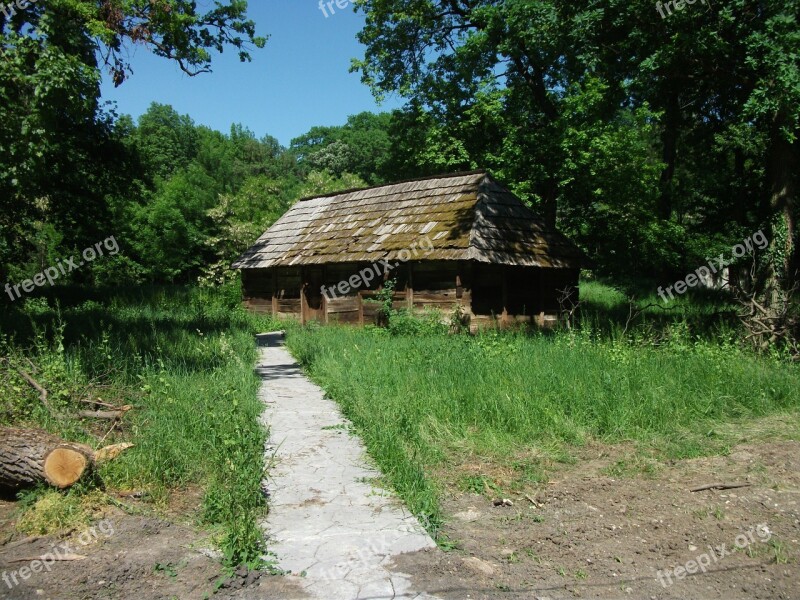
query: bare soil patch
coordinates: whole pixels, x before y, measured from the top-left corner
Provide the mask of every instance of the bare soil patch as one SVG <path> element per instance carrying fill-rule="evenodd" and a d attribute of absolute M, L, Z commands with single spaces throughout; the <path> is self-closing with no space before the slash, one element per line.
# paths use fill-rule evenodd
<path fill-rule="evenodd" d="M 507 496 L 514 506 L 495 506 L 491 494 L 452 493 L 443 506 L 449 518 L 444 531 L 458 546 L 448 553 L 426 552 L 398 558 L 398 568 L 415 576 L 415 586 L 446 599 L 516 598 L 567 599 L 575 598 L 718 599 L 800 599 L 800 441 L 778 441 L 736 446 L 728 455 L 643 466 L 637 473 L 617 473 L 629 456 L 624 448 L 592 447 L 584 449 L 577 463 L 551 474 L 551 481 Z M 673 571 L 705 554 L 712 560 L 706 571 L 677 578 Z M 693 487 L 716 482 L 747 482 L 751 486 L 738 489 L 689 492 Z M 737 537 L 762 524 L 768 527 L 769 535 L 753 536 L 744 549 L 736 549 Z M 724 544 L 729 553 L 714 560 L 710 548 Z M 462 472 L 487 471 L 488 465 L 464 465 Z M 665 586 L 657 578 L 658 570 L 670 572 L 672 584 L 664 575 Z M 503 480 L 502 468 L 490 476 Z"/>
<path fill-rule="evenodd" d="M 302 598 L 303 594 L 281 577 L 241 570 L 230 577 L 225 573 L 206 534 L 187 524 L 152 516 L 132 516 L 118 509 L 110 509 L 106 517 L 113 526 L 113 535 L 98 535 L 95 542 L 84 546 L 79 541 L 81 532 L 76 531 L 64 539 L 75 542 L 73 547 L 85 560 L 53 563 L 50 572 L 31 573 L 26 581 L 19 576 L 19 570 L 31 562 L 13 562 L 19 559 L 42 556 L 51 551 L 52 543 L 66 541 L 47 538 L 14 539 L 13 534 L 14 502 L 0 501 L 0 575 L 16 572 L 18 584 L 11 587 L 0 579 L 0 598 L 19 600 L 87 600 L 91 599 L 148 600 L 174 599 L 189 600 L 208 598 L 227 600 L 239 599 Z M 196 497 L 191 491 L 178 498 L 173 498 L 171 505 L 189 509 Z"/>

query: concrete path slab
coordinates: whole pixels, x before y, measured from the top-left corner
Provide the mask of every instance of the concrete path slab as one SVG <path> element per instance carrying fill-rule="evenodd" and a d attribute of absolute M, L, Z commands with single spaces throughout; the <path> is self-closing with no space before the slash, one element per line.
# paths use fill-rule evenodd
<path fill-rule="evenodd" d="M 270 494 L 270 512 L 264 524 L 269 550 L 277 556 L 278 567 L 288 572 L 310 597 L 329 600 L 430 599 L 434 597 L 413 589 L 408 575 L 393 570 L 392 559 L 400 554 L 427 549 L 435 551 L 435 544 L 415 518 L 395 496 L 370 484 L 380 473 L 368 464 L 362 441 L 347 431 L 348 424 L 333 401 L 325 399 L 323 390 L 310 381 L 284 347 L 280 333 L 259 336 L 260 356 L 258 371 L 263 379 L 261 396 L 266 405 L 263 421 L 270 429 L 267 458 L 274 462 L 265 485 Z"/>

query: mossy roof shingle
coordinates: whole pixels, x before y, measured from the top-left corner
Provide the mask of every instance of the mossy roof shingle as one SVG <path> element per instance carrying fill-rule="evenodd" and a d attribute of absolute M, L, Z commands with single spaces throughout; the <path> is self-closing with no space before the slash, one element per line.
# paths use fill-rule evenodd
<path fill-rule="evenodd" d="M 482 171 L 441 176 L 306 199 L 298 202 L 258 239 L 232 266 L 239 269 L 268 268 L 282 266 L 375 262 L 396 257 L 400 251 L 429 240 L 434 249 L 423 260 L 471 260 L 485 263 L 562 268 L 579 268 L 582 253 L 571 241 L 554 229 L 546 227 L 542 219 L 490 176 Z"/>

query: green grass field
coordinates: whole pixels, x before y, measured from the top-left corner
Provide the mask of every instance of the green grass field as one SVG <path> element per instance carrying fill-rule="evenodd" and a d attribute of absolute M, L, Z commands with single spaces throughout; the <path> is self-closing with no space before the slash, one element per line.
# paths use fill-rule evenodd
<path fill-rule="evenodd" d="M 263 548 L 262 537 L 257 521 L 266 509 L 260 486 L 264 470 L 263 446 L 266 434 L 257 421 L 263 408 L 256 394 L 260 382 L 253 369 L 255 359 L 254 334 L 271 325 L 239 308 L 237 296 L 206 291 L 170 288 L 120 291 L 87 297 L 60 292 L 60 302 L 37 299 L 2 315 L 1 354 L 9 357 L 11 363 L 32 372 L 49 391 L 52 405 L 69 418 L 57 421 L 40 405 L 35 394 L 8 368 L 3 375 L 10 385 L 0 407 L 0 424 L 42 426 L 71 440 L 84 441 L 96 447 L 100 442 L 96 436 L 87 436 L 69 416 L 82 407 L 80 398 L 101 398 L 117 405 L 132 404 L 122 435 L 112 434 L 102 444 L 130 440 L 137 445 L 101 470 L 100 477 L 108 490 L 145 490 L 157 508 L 167 502 L 170 490 L 198 486 L 204 495 L 202 521 L 213 529 L 230 565 L 257 562 Z M 64 511 L 74 509 L 76 489 L 64 496 Z M 54 520 L 58 526 L 58 510 L 53 509 Z M 52 494 L 44 497 L 52 505 Z"/>
<path fill-rule="evenodd" d="M 579 331 L 541 334 L 487 332 L 477 336 L 432 334 L 411 336 L 389 335 L 385 330 L 336 327 L 311 327 L 290 329 L 288 346 L 314 379 L 342 406 L 390 482 L 415 512 L 435 527 L 441 518 L 438 500 L 442 485 L 433 473 L 446 469 L 464 456 L 480 456 L 512 465 L 533 480 L 545 477 L 536 464 L 521 462 L 519 457 L 535 455 L 569 459 L 571 449 L 592 440 L 607 443 L 631 442 L 662 457 L 678 458 L 724 451 L 733 440 L 728 434 L 731 425 L 778 413 L 794 413 L 800 408 L 800 369 L 776 358 L 758 357 L 736 345 L 725 322 L 712 323 L 702 317 L 713 312 L 699 306 L 695 313 L 677 312 L 656 328 L 648 318 L 622 336 L 620 324 L 593 329 L 592 324 L 606 311 L 628 310 L 610 289 L 593 283 L 587 294 L 593 314 Z"/>
<path fill-rule="evenodd" d="M 582 286 L 584 316 L 579 327 L 560 332 L 485 332 L 479 335 L 452 335 L 432 317 L 420 320 L 397 314 L 390 329 L 284 325 L 288 330 L 288 346 L 309 373 L 344 409 L 391 485 L 435 535 L 442 520 L 440 501 L 454 467 L 476 458 L 512 469 L 520 486 L 547 481 L 549 465 L 572 461 L 585 443 L 625 444 L 651 459 L 685 457 L 724 452 L 763 417 L 787 414 L 795 424 L 800 406 L 800 367 L 775 356 L 758 356 L 737 345 L 731 307 L 723 297 L 683 298 L 665 309 L 649 307 L 634 321 L 624 295 L 602 284 L 592 281 Z M 67 417 L 83 407 L 80 398 L 101 398 L 116 405 L 133 404 L 122 434 L 112 433 L 102 444 L 130 440 L 137 445 L 100 471 L 107 490 L 145 489 L 157 508 L 166 505 L 171 490 L 199 486 L 203 494 L 202 522 L 214 530 L 229 564 L 256 563 L 264 550 L 258 520 L 266 509 L 260 487 L 264 469 L 263 445 L 266 433 L 257 422 L 263 408 L 257 397 L 254 334 L 279 327 L 275 322 L 242 311 L 237 290 L 166 288 L 84 293 L 77 290 L 54 290 L 52 298 L 31 300 L 0 314 L 0 354 L 9 358 L 1 372 L 7 391 L 0 405 L 0 424 L 42 426 L 70 439 L 100 445 L 99 436 L 87 436 L 75 419 L 55 420 L 15 372 L 15 367 L 29 368 L 48 389 L 53 406 Z M 31 532 L 86 515 L 80 505 L 104 501 L 94 492 L 75 490 L 64 494 L 37 492 L 25 497 L 23 523 Z M 477 492 L 490 483 L 475 475 L 460 484 Z M 789 425 L 769 435 L 797 435 Z M 656 300 L 644 295 L 637 306 L 645 306 Z"/>

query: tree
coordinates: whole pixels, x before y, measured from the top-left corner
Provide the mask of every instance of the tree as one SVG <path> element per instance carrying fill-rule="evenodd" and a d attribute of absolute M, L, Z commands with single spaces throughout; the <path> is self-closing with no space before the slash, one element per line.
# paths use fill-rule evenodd
<path fill-rule="evenodd" d="M 368 184 L 356 175 L 348 173 L 344 173 L 341 177 L 335 177 L 328 172 L 322 171 L 311 171 L 301 185 L 297 194 L 298 198 L 309 198 L 317 196 L 321 196 L 343 191 L 368 187 Z"/>
<path fill-rule="evenodd" d="M 107 234 L 111 218 L 107 197 L 121 194 L 132 178 L 118 167 L 128 163 L 128 148 L 114 135 L 113 114 L 106 114 L 99 108 L 100 67 L 108 67 L 117 86 L 131 73 L 124 50 L 130 44 L 143 44 L 158 55 L 175 60 L 187 73 L 196 74 L 210 70 L 211 51 L 222 51 L 226 45 L 238 49 L 241 60 L 249 60 L 248 43 L 261 48 L 265 40 L 254 35 L 254 24 L 245 18 L 247 3 L 241 0 L 216 3 L 214 9 L 198 14 L 196 3 L 184 0 L 125 0 L 51 0 L 29 4 L 24 10 L 14 5 L 0 12 L 0 214 L 0 275 L 6 275 L 9 263 L 20 263 L 32 249 L 26 233 L 37 220 L 50 222 L 63 233 L 66 248 L 81 247 Z"/>
<path fill-rule="evenodd" d="M 188 115 L 179 115 L 171 106 L 153 103 L 139 119 L 135 134 L 136 146 L 147 173 L 152 177 L 166 179 L 177 171 L 186 169 L 198 152 L 199 136 L 194 123 Z"/>
<path fill-rule="evenodd" d="M 152 201 L 143 206 L 133 208 L 134 214 L 131 226 L 131 244 L 141 263 L 153 279 L 160 281 L 172 281 L 184 279 L 186 275 L 196 272 L 214 256 L 207 249 L 205 241 L 213 232 L 213 225 L 207 213 L 216 204 L 217 184 L 197 166 L 192 164 L 189 169 L 178 173 L 167 181 L 160 183 Z"/>
<path fill-rule="evenodd" d="M 516 0 L 366 0 L 358 6 L 366 14 L 366 26 L 358 36 L 366 46 L 365 57 L 353 64 L 377 95 L 395 91 L 410 99 L 402 120 L 412 126 L 405 142 L 395 145 L 407 154 L 401 161 L 429 171 L 432 157 L 442 165 L 486 165 L 523 184 L 518 192 L 531 200 L 552 224 L 559 215 L 600 243 L 595 252 L 608 257 L 613 247 L 602 240 L 609 229 L 633 239 L 646 230 L 653 250 L 661 244 L 663 251 L 651 254 L 651 272 L 679 268 L 679 253 L 688 261 L 726 240 L 729 247 L 767 222 L 775 223 L 773 252 L 778 256 L 781 285 L 788 286 L 800 263 L 797 247 L 798 105 L 798 0 L 735 0 L 719 5 L 685 5 L 663 20 L 650 0 L 604 1 Z M 606 212 L 612 223 L 589 210 L 581 223 L 577 213 L 596 192 L 617 189 L 621 199 L 636 187 L 648 191 L 624 211 Z M 576 166 L 589 164 L 578 153 L 592 147 L 601 161 L 612 147 L 616 147 L 610 173 Z M 590 112 L 576 122 L 574 107 L 591 95 Z M 660 162 L 656 202 L 652 201 L 653 167 Z"/>
<path fill-rule="evenodd" d="M 392 174 L 387 171 L 387 163 L 391 147 L 391 142 L 388 132 L 392 118 L 389 113 L 376 114 L 365 112 L 349 117 L 345 125 L 336 127 L 314 127 L 304 135 L 292 140 L 291 148 L 308 171 L 327 171 L 336 177 L 340 177 L 345 173 L 356 174 L 363 180 L 372 184 L 378 184 L 392 178 Z"/>
<path fill-rule="evenodd" d="M 558 191 L 557 170 L 563 159 L 559 151 L 561 89 L 568 87 L 571 24 L 560 17 L 560 2 L 465 0 L 367 0 L 358 6 L 366 13 L 366 25 L 358 39 L 367 46 L 365 59 L 354 62 L 354 69 L 362 71 L 362 78 L 379 95 L 389 92 L 399 92 L 431 111 L 446 129 L 453 127 L 464 129 L 463 123 L 481 124 L 474 119 L 487 106 L 493 107 L 510 136 L 515 136 L 512 152 L 525 162 L 518 168 L 531 174 L 533 199 L 548 222 L 555 223 Z M 484 145 L 482 153 L 499 151 L 505 142 L 503 133 L 495 131 L 487 140 L 479 135 L 461 138 L 461 142 L 476 141 Z"/>

